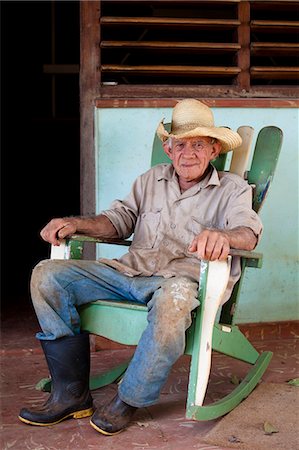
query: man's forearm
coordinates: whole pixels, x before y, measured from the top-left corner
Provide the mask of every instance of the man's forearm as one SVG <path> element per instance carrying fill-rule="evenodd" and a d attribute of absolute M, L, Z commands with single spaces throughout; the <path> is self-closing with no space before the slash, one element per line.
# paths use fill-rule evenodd
<path fill-rule="evenodd" d="M 106 216 L 102 215 L 99 215 L 91 217 L 75 217 L 71 218 L 75 221 L 76 227 L 76 233 L 81 234 L 85 234 L 92 237 L 103 238 L 118 238 L 118 234 L 115 228 L 111 222 Z"/>
<path fill-rule="evenodd" d="M 246 227 L 237 227 L 235 228 L 224 232 L 227 237 L 228 241 L 229 239 L 229 244 L 231 248 L 246 250 L 250 251 L 254 249 L 257 243 L 257 238 L 253 231 L 250 228 Z"/>

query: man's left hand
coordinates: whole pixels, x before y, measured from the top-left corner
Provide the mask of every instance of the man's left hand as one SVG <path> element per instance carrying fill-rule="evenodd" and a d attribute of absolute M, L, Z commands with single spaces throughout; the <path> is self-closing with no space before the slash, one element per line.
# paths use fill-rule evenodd
<path fill-rule="evenodd" d="M 208 261 L 222 260 L 226 260 L 229 253 L 230 248 L 229 239 L 225 232 L 217 230 L 205 230 L 194 238 L 191 244 L 188 248 L 189 252 L 195 253 L 196 252 L 199 259 L 210 260 Z"/>

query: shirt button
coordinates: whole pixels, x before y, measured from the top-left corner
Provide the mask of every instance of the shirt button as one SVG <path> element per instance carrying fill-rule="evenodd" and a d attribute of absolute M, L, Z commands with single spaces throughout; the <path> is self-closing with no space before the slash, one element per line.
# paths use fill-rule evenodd
<path fill-rule="evenodd" d="M 153 260 L 149 262 L 151 263 L 150 264 L 153 266 L 155 265 L 155 261 Z"/>
<path fill-rule="evenodd" d="M 164 240 L 164 242 L 163 242 L 166 247 L 169 245 L 169 241 L 168 240 Z"/>
<path fill-rule="evenodd" d="M 176 228 L 176 224 L 172 223 L 170 224 L 170 228 L 175 229 Z"/>

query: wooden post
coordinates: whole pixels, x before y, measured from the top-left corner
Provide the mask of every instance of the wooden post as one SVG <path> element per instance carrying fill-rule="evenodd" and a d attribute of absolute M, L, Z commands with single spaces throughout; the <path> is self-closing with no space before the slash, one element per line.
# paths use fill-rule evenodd
<path fill-rule="evenodd" d="M 96 206 L 95 187 L 95 155 L 94 140 L 95 136 L 94 123 L 94 116 L 95 98 L 99 91 L 100 81 L 100 70 L 99 72 L 100 58 L 99 44 L 100 42 L 100 28 L 99 24 L 100 10 L 100 1 L 88 1 L 80 1 L 80 210 L 82 215 L 91 215 L 95 213 Z M 84 258 L 89 259 L 94 259 L 96 254 L 95 244 L 84 248 Z"/>
<path fill-rule="evenodd" d="M 238 27 L 238 42 L 241 46 L 241 48 L 237 54 L 237 59 L 238 63 L 237 66 L 242 70 L 237 76 L 237 84 L 240 90 L 244 93 L 250 90 L 250 1 L 241 1 L 238 5 L 238 17 L 241 23 Z"/>
<path fill-rule="evenodd" d="M 100 1 L 80 1 L 80 125 L 81 171 L 81 214 L 95 214 L 95 160 L 94 137 L 94 116 L 95 98 L 99 91 L 100 81 L 100 73 L 99 69 L 100 57 L 99 45 L 100 39 L 100 28 L 99 24 L 100 8 Z"/>

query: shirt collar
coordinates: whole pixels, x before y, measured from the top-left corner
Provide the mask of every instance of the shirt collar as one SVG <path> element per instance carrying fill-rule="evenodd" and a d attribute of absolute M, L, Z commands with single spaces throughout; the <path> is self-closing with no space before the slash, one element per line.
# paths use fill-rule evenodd
<path fill-rule="evenodd" d="M 172 164 L 164 164 L 162 168 L 163 169 L 162 174 L 159 174 L 158 178 L 157 176 L 157 181 L 161 181 L 163 179 L 169 181 L 170 181 L 175 177 L 175 173 L 174 168 Z"/>
<path fill-rule="evenodd" d="M 206 178 L 203 181 L 202 179 L 203 184 L 206 180 L 205 186 L 204 184 L 202 187 L 206 187 L 211 185 L 220 186 L 220 181 L 218 172 L 216 168 L 211 164 L 210 163 L 211 170 L 208 174 Z"/>

